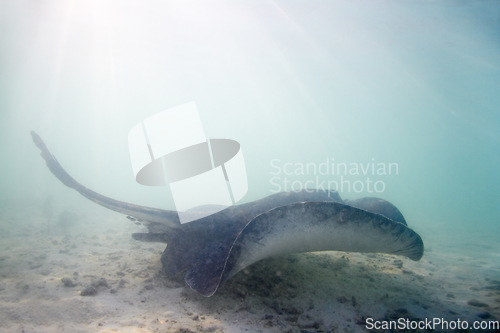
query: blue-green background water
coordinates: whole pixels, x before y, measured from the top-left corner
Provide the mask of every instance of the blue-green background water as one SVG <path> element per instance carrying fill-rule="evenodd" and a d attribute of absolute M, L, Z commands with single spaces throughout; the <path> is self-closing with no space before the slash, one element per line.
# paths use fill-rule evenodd
<path fill-rule="evenodd" d="M 48 196 L 59 209 L 99 209 L 60 184 L 46 168 L 28 132 L 37 131 L 70 174 L 89 188 L 116 199 L 163 208 L 174 208 L 168 189 L 144 187 L 135 182 L 129 161 L 127 135 L 132 126 L 154 113 L 190 101 L 196 101 L 208 137 L 239 140 L 245 155 L 249 184 L 245 202 L 271 194 L 272 159 L 282 163 L 322 163 L 328 159 L 346 163 L 397 162 L 399 174 L 377 177 L 386 184 L 384 192 L 375 194 L 396 204 L 416 231 L 433 238 L 425 246 L 450 237 L 458 244 L 500 239 L 500 41 L 500 6 L 497 1 L 162 1 L 134 2 L 110 1 L 47 1 L 3 0 L 0 4 L 0 157 L 0 209 L 42 210 Z M 290 175 L 290 179 L 305 183 L 312 175 Z M 341 196 L 351 198 L 374 194 L 349 192 Z M 318 175 L 323 181 L 337 176 Z"/>

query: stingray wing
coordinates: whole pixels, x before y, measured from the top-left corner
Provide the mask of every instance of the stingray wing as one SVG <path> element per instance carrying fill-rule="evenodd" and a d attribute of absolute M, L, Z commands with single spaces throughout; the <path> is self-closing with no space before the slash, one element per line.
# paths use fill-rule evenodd
<path fill-rule="evenodd" d="M 419 260 L 423 254 L 423 241 L 419 235 L 402 223 L 396 222 L 384 216 L 337 202 L 303 202 L 276 208 L 258 216 L 251 220 L 231 244 L 214 242 L 204 250 L 191 266 L 185 277 L 186 282 L 191 288 L 205 296 L 212 296 L 216 291 L 220 284 L 244 268 L 258 261 L 269 257 L 294 253 L 321 251 L 338 251 L 384 253 L 405 256 L 413 260 Z"/>
<path fill-rule="evenodd" d="M 403 215 L 396 206 L 389 202 L 383 199 L 374 197 L 365 197 L 360 199 L 352 200 L 345 200 L 345 204 L 346 203 L 351 206 L 369 211 L 370 212 L 382 215 L 394 221 L 402 223 L 407 225 L 406 221 Z"/>

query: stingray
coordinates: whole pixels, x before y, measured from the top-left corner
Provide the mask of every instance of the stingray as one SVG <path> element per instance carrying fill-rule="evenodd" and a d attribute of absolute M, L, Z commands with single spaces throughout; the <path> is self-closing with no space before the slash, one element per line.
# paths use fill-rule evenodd
<path fill-rule="evenodd" d="M 112 199 L 88 189 L 69 175 L 51 153 L 39 135 L 32 131 L 32 138 L 51 172 L 63 183 L 99 205 L 126 215 L 129 219 L 147 226 L 148 232 L 131 234 L 133 238 L 141 241 L 164 242 L 167 246 L 161 257 L 162 270 L 169 278 L 187 283 L 193 290 L 205 296 L 212 296 L 222 283 L 253 263 L 271 257 L 296 253 L 320 251 L 337 251 L 392 254 L 418 261 L 423 255 L 424 248 L 422 239 L 416 232 L 409 228 L 402 214 L 394 205 L 382 199 L 372 197 L 343 201 L 337 191 L 316 190 L 276 193 L 259 200 L 229 207 L 216 213 L 182 225 L 176 211 L 165 210 L 136 205 Z M 190 210 L 192 214 L 200 214 L 211 207 L 201 207 Z"/>

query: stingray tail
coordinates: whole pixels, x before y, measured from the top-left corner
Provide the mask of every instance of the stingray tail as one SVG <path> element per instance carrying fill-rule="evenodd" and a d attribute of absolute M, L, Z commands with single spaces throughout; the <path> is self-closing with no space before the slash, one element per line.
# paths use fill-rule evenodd
<path fill-rule="evenodd" d="M 41 155 L 45 161 L 50 171 L 65 185 L 77 191 L 82 195 L 92 201 L 100 205 L 117 212 L 132 216 L 145 222 L 150 230 L 161 230 L 166 233 L 169 229 L 174 229 L 180 227 L 180 222 L 178 218 L 177 212 L 136 205 L 116 200 L 105 196 L 91 190 L 81 184 L 68 174 L 49 150 L 40 136 L 32 130 L 31 135 L 35 144 L 41 150 Z"/>

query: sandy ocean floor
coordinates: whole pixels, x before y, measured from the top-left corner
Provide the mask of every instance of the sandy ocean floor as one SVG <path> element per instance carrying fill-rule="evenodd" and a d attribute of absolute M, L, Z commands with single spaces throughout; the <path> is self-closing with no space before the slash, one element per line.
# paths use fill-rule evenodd
<path fill-rule="evenodd" d="M 46 218 L 29 210 L 21 213 L 2 213 L 0 225 L 0 332 L 367 332 L 366 319 L 385 320 L 403 318 L 413 320 L 443 318 L 447 320 L 486 321 L 500 319 L 500 257 L 497 244 L 448 242 L 422 234 L 427 249 L 421 262 L 413 262 L 408 259 L 385 255 L 328 252 L 296 255 L 272 259 L 256 264 L 227 282 L 213 297 L 206 298 L 195 293 L 187 287 L 168 280 L 161 272 L 160 256 L 166 245 L 158 243 L 144 243 L 132 240 L 131 233 L 143 230 L 122 216 L 99 209 L 92 214 L 82 215 L 66 211 L 51 219 L 50 230 Z"/>

